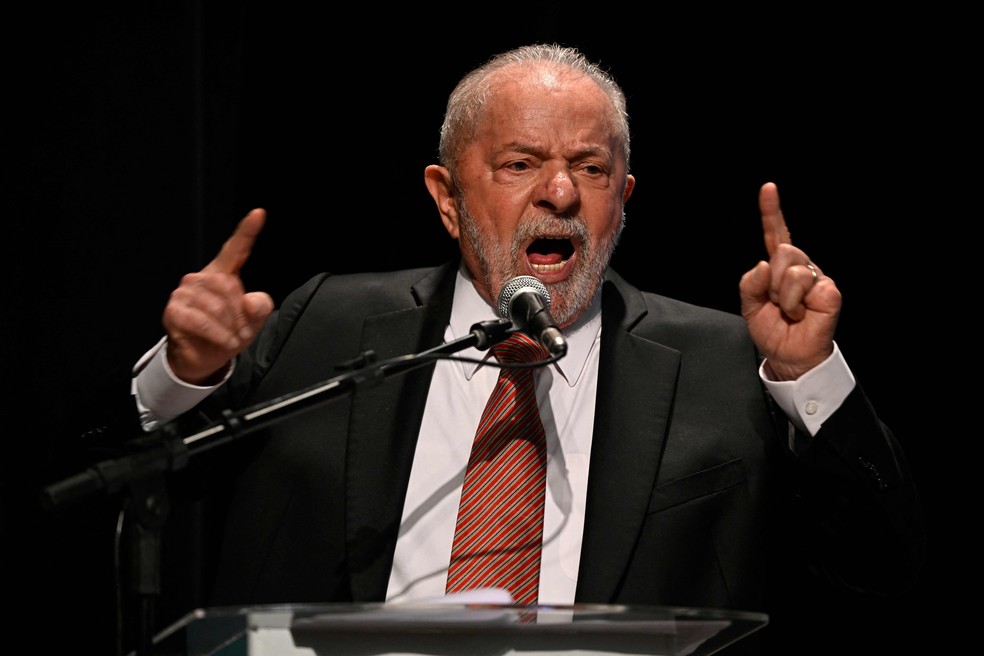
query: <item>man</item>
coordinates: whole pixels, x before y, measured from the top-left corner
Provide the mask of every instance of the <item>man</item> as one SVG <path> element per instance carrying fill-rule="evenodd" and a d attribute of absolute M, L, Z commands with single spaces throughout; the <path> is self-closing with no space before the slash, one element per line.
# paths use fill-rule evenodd
<path fill-rule="evenodd" d="M 624 95 L 612 79 L 572 49 L 534 45 L 500 55 L 462 80 L 449 100 L 440 142 L 440 164 L 426 167 L 424 180 L 448 234 L 460 244 L 460 260 L 437 268 L 312 278 L 275 309 L 269 294 L 245 291 L 239 275 L 266 220 L 263 209 L 249 212 L 212 262 L 182 279 L 162 314 L 166 338 L 136 366 L 133 387 L 144 429 L 172 421 L 185 433 L 221 420 L 220 411 L 261 404 L 337 376 L 340 365 L 372 350 L 380 362 L 464 337 L 477 322 L 494 319 L 501 289 L 516 276 L 535 276 L 547 286 L 553 316 L 569 347 L 558 363 L 537 370 L 537 395 L 549 452 L 539 604 L 595 602 L 762 610 L 766 575 L 792 561 L 850 589 L 889 594 L 911 586 L 921 564 L 924 539 L 918 497 L 899 446 L 872 409 L 833 341 L 842 299 L 834 280 L 790 241 L 775 185 L 766 182 L 758 195 L 767 256 L 739 281 L 743 318 L 639 291 L 607 266 L 624 224 L 624 209 L 637 181 L 629 172 L 630 140 Z M 447 360 L 356 388 L 353 394 L 284 419 L 224 448 L 197 455 L 180 477 L 212 489 L 213 526 L 222 528 L 210 604 L 239 604 L 420 599 L 444 594 L 460 490 L 476 424 L 498 372 L 479 363 L 491 353 L 472 348 L 460 362 Z"/>

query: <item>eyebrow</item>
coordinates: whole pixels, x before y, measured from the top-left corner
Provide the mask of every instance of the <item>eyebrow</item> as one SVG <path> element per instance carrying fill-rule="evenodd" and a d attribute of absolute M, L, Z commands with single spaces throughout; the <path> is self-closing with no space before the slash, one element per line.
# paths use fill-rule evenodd
<path fill-rule="evenodd" d="M 495 149 L 494 154 L 499 154 L 504 152 L 513 151 L 534 155 L 538 155 L 543 149 L 527 142 L 512 141 L 501 146 Z M 610 162 L 613 158 L 612 152 L 601 146 L 592 146 L 581 146 L 577 151 L 574 159 L 581 159 L 592 156 L 600 157 Z"/>

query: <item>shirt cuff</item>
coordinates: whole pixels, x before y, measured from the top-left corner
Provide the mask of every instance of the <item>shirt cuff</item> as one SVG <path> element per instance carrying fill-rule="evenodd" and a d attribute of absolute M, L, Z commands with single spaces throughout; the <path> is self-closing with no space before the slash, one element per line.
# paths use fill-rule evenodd
<path fill-rule="evenodd" d="M 816 434 L 827 419 L 834 414 L 854 388 L 856 380 L 835 342 L 833 353 L 824 361 L 794 381 L 772 381 L 767 378 L 764 371 L 764 360 L 759 370 L 759 375 L 776 402 L 796 427 L 812 436 Z"/>
<path fill-rule="evenodd" d="M 131 389 L 136 401 L 142 427 L 146 431 L 151 431 L 195 406 L 229 378 L 235 366 L 234 361 L 220 382 L 212 386 L 198 386 L 189 384 L 176 377 L 169 367 L 166 357 L 166 336 L 142 356 L 134 366 Z"/>

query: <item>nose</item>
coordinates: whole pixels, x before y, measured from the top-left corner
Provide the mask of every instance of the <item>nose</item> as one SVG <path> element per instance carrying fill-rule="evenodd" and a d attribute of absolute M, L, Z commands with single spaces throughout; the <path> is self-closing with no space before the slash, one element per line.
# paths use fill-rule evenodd
<path fill-rule="evenodd" d="M 539 207 L 547 209 L 555 213 L 562 214 L 567 212 L 579 202 L 579 194 L 569 168 L 565 166 L 545 167 L 544 172 L 545 179 L 538 189 L 535 204 Z"/>

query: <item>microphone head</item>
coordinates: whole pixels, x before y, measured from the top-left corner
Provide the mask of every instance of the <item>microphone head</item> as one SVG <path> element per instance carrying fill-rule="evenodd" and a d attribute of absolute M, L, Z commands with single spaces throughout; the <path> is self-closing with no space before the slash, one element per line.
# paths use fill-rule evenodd
<path fill-rule="evenodd" d="M 535 293 L 541 296 L 546 307 L 549 311 L 551 301 L 550 294 L 544 283 L 537 278 L 532 276 L 519 276 L 507 282 L 505 286 L 501 290 L 498 301 L 498 310 L 501 317 L 507 319 L 512 319 L 511 302 L 519 293 L 530 291 Z"/>

